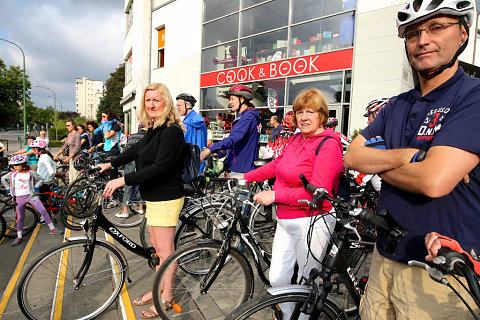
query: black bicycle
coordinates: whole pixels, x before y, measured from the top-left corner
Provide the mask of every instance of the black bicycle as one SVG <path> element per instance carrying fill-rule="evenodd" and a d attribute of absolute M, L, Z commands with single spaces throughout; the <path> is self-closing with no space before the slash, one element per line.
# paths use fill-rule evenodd
<path fill-rule="evenodd" d="M 212 239 L 205 239 L 197 241 L 194 245 L 176 251 L 163 262 L 156 275 L 153 288 L 154 304 L 162 319 L 211 319 L 224 317 L 254 295 L 254 276 L 252 266 L 243 252 L 237 248 L 239 244 L 239 239 L 243 240 L 246 245 L 246 249 L 252 256 L 258 274 L 264 286 L 270 286 L 266 273 L 270 264 L 270 254 L 262 248 L 254 233 L 248 226 L 248 218 L 242 214 L 242 205 L 250 201 L 254 188 L 250 187 L 248 195 L 244 201 L 239 200 L 237 194 L 232 194 L 231 198 L 236 201 L 234 216 L 230 221 L 225 221 L 221 227 L 224 235 L 223 241 Z M 173 287 L 173 294 L 175 301 L 182 309 L 181 313 L 163 308 L 160 300 L 162 283 L 170 283 Z M 247 184 L 246 180 L 240 180 L 238 184 Z M 173 274 L 168 270 L 177 270 Z M 242 187 L 236 192 L 243 192 Z"/>
<path fill-rule="evenodd" d="M 316 208 L 317 204 L 326 200 L 330 201 L 335 209 L 337 221 L 336 230 L 332 237 L 326 254 L 321 262 L 322 267 L 321 271 L 314 268 L 303 285 L 294 285 L 267 289 L 268 293 L 248 301 L 232 312 L 226 319 L 299 319 L 299 317 L 305 317 L 309 319 L 342 319 L 346 320 L 353 316 L 358 315 L 358 308 L 363 290 L 352 270 L 346 256 L 355 241 L 362 241 L 355 225 L 358 220 L 374 224 L 383 229 L 389 231 L 390 235 L 386 251 L 391 252 L 395 251 L 399 237 L 404 236 L 407 232 L 397 224 L 388 213 L 384 212 L 380 215 L 374 215 L 369 209 L 359 208 L 354 204 L 346 202 L 341 198 L 330 197 L 326 189 L 313 187 L 302 175 L 301 177 L 307 189 L 313 192 L 313 198 L 310 202 L 305 200 L 308 205 Z M 353 305 L 342 307 L 337 301 L 338 292 L 333 291 L 338 285 L 338 279 L 341 279 L 344 287 L 341 291 L 345 295 L 349 295 Z M 322 278 L 321 285 L 318 285 L 318 278 Z M 288 309 L 288 314 L 283 312 Z M 322 216 L 317 216 L 319 220 Z"/>
<path fill-rule="evenodd" d="M 91 319 L 97 316 L 109 307 L 115 300 L 120 293 L 126 278 L 130 283 L 128 263 L 123 253 L 108 241 L 97 238 L 97 230 L 101 228 L 123 246 L 146 260 L 152 269 L 160 262 L 153 247 L 142 247 L 126 236 L 104 216 L 104 198 L 97 192 L 95 211 L 90 220 L 85 220 L 82 226 L 86 236 L 67 239 L 67 242 L 43 254 L 28 269 L 19 283 L 17 297 L 19 308 L 28 319 Z M 103 183 L 99 182 L 98 190 L 102 189 Z"/>

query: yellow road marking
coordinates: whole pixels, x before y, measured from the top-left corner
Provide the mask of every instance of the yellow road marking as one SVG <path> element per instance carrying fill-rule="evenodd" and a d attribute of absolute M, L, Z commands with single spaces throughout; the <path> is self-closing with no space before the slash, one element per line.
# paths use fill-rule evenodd
<path fill-rule="evenodd" d="M 40 226 L 38 223 L 30 238 L 26 247 L 25 248 L 12 276 L 2 298 L 0 302 L 0 320 L 2 317 L 3 313 L 12 294 L 14 287 L 15 287 L 27 257 L 32 247 L 38 233 Z"/>
<path fill-rule="evenodd" d="M 57 286 L 57 290 L 55 294 L 55 301 L 53 320 L 61 319 L 63 303 L 63 296 L 65 288 L 65 278 L 67 267 L 69 253 L 66 249 L 62 253 L 61 264 L 59 269 Z M 65 233 L 64 237 L 70 237 L 71 231 L 70 229 L 65 229 Z"/>
<path fill-rule="evenodd" d="M 124 281 L 121 292 L 121 297 L 120 302 L 123 307 L 122 313 L 126 318 L 127 319 L 136 319 L 131 300 L 129 296 L 128 291 Z M 106 233 L 105 232 L 108 241 L 114 244 L 114 241 L 112 237 Z"/>

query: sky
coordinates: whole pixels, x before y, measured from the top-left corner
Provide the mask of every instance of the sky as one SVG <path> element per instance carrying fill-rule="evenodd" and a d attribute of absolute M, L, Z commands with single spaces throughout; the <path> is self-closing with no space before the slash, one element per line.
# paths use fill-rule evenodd
<path fill-rule="evenodd" d="M 0 37 L 18 44 L 23 50 L 25 54 L 25 69 L 32 84 L 31 99 L 36 107 L 45 108 L 49 105 L 54 105 L 52 91 L 32 86 L 37 85 L 52 89 L 56 94 L 58 111 L 63 104 L 63 110 L 75 111 L 75 79 L 84 76 L 92 80 L 99 80 L 105 82 L 113 71 L 123 62 L 122 51 L 126 28 L 125 23 L 124 0 L 0 0 Z M 0 40 L 0 57 L 7 66 L 14 65 L 23 66 L 21 51 L 15 46 L 7 42 Z"/>

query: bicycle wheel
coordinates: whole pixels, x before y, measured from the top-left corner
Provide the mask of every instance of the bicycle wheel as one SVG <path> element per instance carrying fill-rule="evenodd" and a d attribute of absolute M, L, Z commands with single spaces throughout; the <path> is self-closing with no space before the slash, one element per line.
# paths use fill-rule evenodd
<path fill-rule="evenodd" d="M 91 319 L 98 315 L 110 306 L 120 292 L 125 279 L 125 263 L 117 251 L 112 247 L 101 242 L 96 242 L 91 264 L 79 288 L 75 289 L 77 275 L 86 258 L 85 247 L 86 243 L 83 239 L 66 243 L 46 253 L 34 262 L 24 275 L 19 283 L 17 296 L 18 304 L 23 314 L 30 319 Z"/>
<path fill-rule="evenodd" d="M 124 209 L 124 205 L 122 204 L 123 196 L 121 192 L 115 191 L 109 202 L 105 203 L 104 207 L 103 212 L 106 218 L 115 225 L 121 227 L 131 227 L 139 225 L 142 221 L 145 215 L 143 210 L 143 214 L 138 212 L 141 205 L 139 202 L 133 203 L 127 205 L 128 213 L 124 216 L 116 216 L 122 214 Z"/>
<path fill-rule="evenodd" d="M 181 219 L 176 230 L 175 237 L 175 248 L 177 249 L 193 245 L 198 240 L 208 238 L 222 240 L 222 234 L 220 230 L 227 227 L 234 214 L 230 208 L 221 203 L 212 203 L 204 205 L 201 207 L 196 207 L 189 211 L 180 213 L 184 215 L 185 219 Z"/>
<path fill-rule="evenodd" d="M 4 236 L 6 231 L 6 224 L 5 220 L 1 214 L 0 216 L 0 240 L 3 239 Z"/>
<path fill-rule="evenodd" d="M 245 257 L 232 249 L 223 267 L 207 292 L 203 294 L 199 288 L 205 274 L 215 265 L 221 245 L 213 244 L 204 244 L 198 246 L 188 247 L 175 252 L 164 261 L 156 274 L 153 289 L 154 304 L 162 319 L 185 319 L 206 320 L 223 318 L 234 309 L 246 301 L 253 293 L 253 272 Z M 182 312 L 178 313 L 173 310 L 166 311 L 161 305 L 160 290 L 166 284 L 173 285 L 173 295 L 176 303 L 181 306 Z M 175 270 L 172 275 L 171 269 Z"/>
<path fill-rule="evenodd" d="M 15 209 L 15 205 L 9 205 L 4 208 L 0 214 L 2 215 L 6 223 L 6 227 L 9 231 L 5 233 L 5 237 L 13 239 L 17 237 L 17 214 Z M 38 222 L 39 218 L 38 213 L 31 207 L 28 204 L 25 208 L 25 215 L 23 228 L 22 232 L 22 236 L 24 237 L 32 232 L 35 228 Z"/>
<path fill-rule="evenodd" d="M 90 186 L 86 185 L 74 191 L 67 195 L 63 201 L 60 212 L 61 212 L 62 220 L 65 226 L 66 227 L 72 230 L 82 230 L 80 222 L 91 216 L 94 212 L 95 208 L 95 204 L 98 196 L 98 192 Z"/>
<path fill-rule="evenodd" d="M 253 210 L 253 211 L 249 219 L 249 227 L 252 232 L 259 243 L 260 247 L 265 251 L 271 256 L 273 241 L 275 233 L 276 227 L 276 222 L 273 218 L 273 214 L 272 210 L 274 210 L 273 206 L 269 207 L 260 206 L 258 210 Z"/>
<path fill-rule="evenodd" d="M 256 319 L 260 320 L 279 319 L 309 319 L 309 316 L 300 314 L 297 316 L 295 315 L 302 306 L 308 297 L 308 292 L 298 291 L 300 292 L 290 292 L 277 295 L 272 295 L 268 292 L 266 295 L 255 297 L 236 309 L 229 315 L 224 320 L 245 319 Z M 325 302 L 323 310 L 321 310 L 319 316 L 314 319 L 325 319 L 346 320 L 348 319 L 341 308 L 340 308 L 333 302 L 328 299 Z M 292 303 L 291 308 L 294 313 L 292 317 L 283 314 L 280 304 L 284 303 Z"/>

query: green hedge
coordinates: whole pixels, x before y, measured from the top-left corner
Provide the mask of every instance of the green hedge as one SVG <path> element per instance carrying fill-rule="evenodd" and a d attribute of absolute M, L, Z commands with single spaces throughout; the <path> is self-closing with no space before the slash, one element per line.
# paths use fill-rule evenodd
<path fill-rule="evenodd" d="M 59 148 L 63 146 L 63 142 L 54 140 L 50 140 L 49 146 L 51 147 L 49 148 Z"/>

